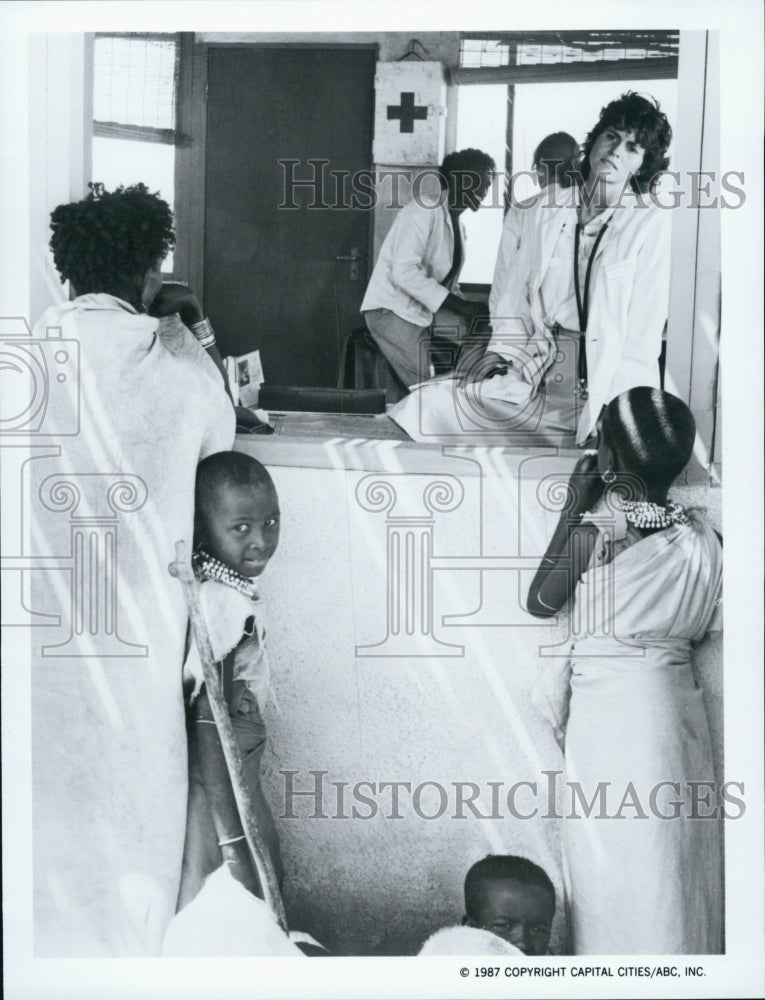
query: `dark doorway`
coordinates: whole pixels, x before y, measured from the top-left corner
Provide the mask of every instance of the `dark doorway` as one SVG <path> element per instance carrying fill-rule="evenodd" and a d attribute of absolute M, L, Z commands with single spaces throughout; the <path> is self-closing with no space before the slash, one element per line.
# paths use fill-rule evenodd
<path fill-rule="evenodd" d="M 336 385 L 342 339 L 355 327 L 366 284 L 371 210 L 341 207 L 352 194 L 350 176 L 371 169 L 376 52 L 368 48 L 251 48 L 208 50 L 205 228 L 205 308 L 214 321 L 223 354 L 240 355 L 259 348 L 266 381 L 273 384 Z M 288 182 L 324 178 L 324 190 Z M 345 180 L 339 203 L 336 179 L 343 173 Z"/>

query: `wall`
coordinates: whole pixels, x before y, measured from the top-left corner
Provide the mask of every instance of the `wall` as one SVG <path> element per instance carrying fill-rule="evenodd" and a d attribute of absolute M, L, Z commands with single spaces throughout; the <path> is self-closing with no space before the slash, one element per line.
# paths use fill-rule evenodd
<path fill-rule="evenodd" d="M 377 44 L 380 63 L 395 63 L 401 60 L 401 66 L 406 70 L 417 66 L 420 60 L 414 58 L 402 60 L 410 46 L 413 37 L 404 32 L 295 33 L 288 35 L 267 32 L 262 34 L 200 33 L 195 38 L 201 43 L 232 44 L 331 45 Z M 389 174 L 402 172 L 399 179 L 381 179 L 376 186 L 377 198 L 374 211 L 373 236 L 370 260 L 375 261 L 383 241 L 396 215 L 397 207 L 411 200 L 411 182 L 419 168 L 436 166 L 442 157 L 434 151 L 429 157 L 415 163 L 411 158 L 404 159 L 388 157 L 374 161 L 374 170 Z M 416 35 L 416 40 L 422 45 L 414 50 L 424 59 L 431 63 L 441 63 L 444 69 L 456 67 L 459 61 L 459 32 L 423 32 Z M 441 152 L 454 150 L 456 141 L 456 131 L 458 88 L 449 86 L 446 90 L 446 114 L 441 124 Z M 393 194 L 394 190 L 400 192 L 400 198 Z"/>
<path fill-rule="evenodd" d="M 488 448 L 434 462 L 424 449 L 414 474 L 411 464 L 389 451 L 388 473 L 375 474 L 377 511 L 361 501 L 370 497 L 364 471 L 346 471 L 343 445 L 327 445 L 337 469 L 282 467 L 278 440 L 239 439 L 238 446 L 269 464 L 280 496 L 282 531 L 281 545 L 263 581 L 275 702 L 267 712 L 268 746 L 264 763 L 267 793 L 277 815 L 295 814 L 278 820 L 287 873 L 285 895 L 291 919 L 340 954 L 413 955 L 432 931 L 462 919 L 462 882 L 469 866 L 487 853 L 518 853 L 534 859 L 548 871 L 559 893 L 553 947 L 566 951 L 558 819 L 544 817 L 548 771 L 561 771 L 563 757 L 532 701 L 532 688 L 545 663 L 539 651 L 556 644 L 568 652 L 566 623 L 539 623 L 520 609 L 518 601 L 530 578 L 505 570 L 460 570 L 459 559 L 541 553 L 555 517 L 542 511 L 535 490 L 542 475 L 570 470 L 574 457 L 543 458 Z M 410 640 L 370 650 L 386 636 L 386 531 L 398 531 L 402 517 L 421 516 L 404 528 L 415 533 L 430 521 L 433 557 L 450 559 L 453 565 L 434 574 L 432 632 L 421 637 L 415 609 Z M 716 773 L 722 778 L 722 700 L 721 641 L 718 635 L 695 650 L 695 668 L 706 693 L 714 740 Z M 477 809 L 485 816 L 492 814 L 490 781 L 500 783 L 503 804 L 511 784 L 536 781 L 539 796 L 518 792 L 518 813 L 543 805 L 534 819 L 514 818 L 502 803 L 499 818 L 479 818 L 458 806 L 455 782 L 478 785 Z M 712 523 L 719 523 L 719 491 L 686 490 L 678 498 L 710 506 Z M 422 501 L 425 486 L 438 480 L 449 484 L 441 495 L 443 509 L 430 514 Z M 423 790 L 419 810 L 412 805 L 413 790 L 429 781 L 448 791 L 447 811 L 433 819 L 441 801 L 434 784 Z M 393 818 L 392 792 L 380 782 L 409 782 L 399 789 L 399 818 Z M 355 783 L 374 782 L 361 790 L 378 808 L 353 799 Z M 452 505 L 447 495 L 458 479 L 465 495 Z M 349 446 L 355 467 L 364 462 L 363 450 Z M 295 790 L 312 794 L 288 798 L 287 781 Z M 341 806 L 335 783 L 346 782 Z M 482 478 L 473 460 L 482 454 Z M 392 492 L 397 506 L 385 513 Z M 432 638 L 444 644 L 439 655 Z"/>
<path fill-rule="evenodd" d="M 379 61 L 390 62 L 401 59 L 407 53 L 412 37 L 416 37 L 426 51 L 416 48 L 423 58 L 442 61 L 446 66 L 457 66 L 459 55 L 459 32 L 419 32 L 414 36 L 407 32 L 370 32 L 363 32 L 275 32 L 242 33 L 226 32 L 198 32 L 195 39 L 201 43 L 306 45 L 359 44 L 377 44 L 379 48 Z"/>
<path fill-rule="evenodd" d="M 681 32 L 680 60 L 678 73 L 677 146 L 674 169 L 680 172 L 688 196 L 673 214 L 672 279 L 667 335 L 666 388 L 686 401 L 693 411 L 697 424 L 697 447 L 687 475 L 692 482 L 707 481 L 711 472 L 719 481 L 722 452 L 715 453 L 716 418 L 719 411 L 718 388 L 718 368 L 721 294 L 720 199 L 720 141 L 719 40 L 716 32 Z M 697 172 L 704 179 L 694 200 L 692 175 Z M 717 473 L 713 468 L 713 461 L 717 461 Z"/>
<path fill-rule="evenodd" d="M 30 256 L 28 316 L 33 323 L 49 305 L 66 298 L 67 292 L 54 269 L 48 248 L 50 213 L 57 205 L 81 198 L 87 193 L 87 181 L 90 177 L 90 165 L 92 130 L 92 36 L 73 34 L 39 34 L 30 36 L 29 51 L 30 66 L 29 211 Z"/>

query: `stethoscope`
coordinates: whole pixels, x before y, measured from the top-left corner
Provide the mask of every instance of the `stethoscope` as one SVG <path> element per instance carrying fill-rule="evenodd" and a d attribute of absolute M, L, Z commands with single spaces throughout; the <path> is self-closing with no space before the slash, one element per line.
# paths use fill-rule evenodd
<path fill-rule="evenodd" d="M 611 219 L 609 218 L 599 230 L 588 258 L 585 274 L 584 291 L 583 298 L 580 290 L 579 267 L 579 257 L 580 235 L 584 225 L 577 220 L 575 231 L 574 248 L 574 282 L 580 334 L 578 362 L 578 393 L 582 398 L 587 399 L 587 369 L 586 346 L 586 332 L 588 316 L 589 293 L 592 265 L 600 244 Z"/>

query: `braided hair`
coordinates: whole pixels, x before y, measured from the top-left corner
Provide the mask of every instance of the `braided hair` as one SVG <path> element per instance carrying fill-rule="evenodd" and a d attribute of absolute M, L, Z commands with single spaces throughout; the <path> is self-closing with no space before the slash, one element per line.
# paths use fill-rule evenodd
<path fill-rule="evenodd" d="M 155 266 L 158 259 L 163 259 L 175 244 L 171 210 L 168 203 L 141 183 L 107 192 L 103 190 L 103 185 L 90 183 L 91 192 L 84 200 L 58 206 L 51 214 L 52 235 L 50 243 L 55 265 L 62 282 L 69 280 L 78 295 L 106 292 L 122 298 L 140 307 L 140 288 L 146 271 Z"/>
<path fill-rule="evenodd" d="M 673 395 L 660 389 L 642 386 L 623 392 L 610 402 L 604 412 L 602 422 L 603 439 L 614 452 L 621 470 L 640 477 L 645 484 L 665 491 L 686 466 L 693 452 L 695 437 L 695 421 L 691 412 L 684 402 Z"/>

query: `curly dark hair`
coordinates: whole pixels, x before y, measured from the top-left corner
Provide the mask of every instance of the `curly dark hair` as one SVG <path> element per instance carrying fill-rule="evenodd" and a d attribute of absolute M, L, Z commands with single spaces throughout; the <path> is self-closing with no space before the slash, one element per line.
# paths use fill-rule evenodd
<path fill-rule="evenodd" d="M 141 183 L 106 192 L 100 184 L 90 183 L 91 193 L 83 200 L 58 206 L 51 214 L 52 235 L 50 243 L 55 265 L 63 282 L 69 279 L 78 295 L 103 292 L 114 294 L 139 308 L 141 284 L 146 271 L 155 266 L 156 261 L 165 257 L 175 244 L 171 210 L 168 203 Z"/>
<path fill-rule="evenodd" d="M 660 109 L 659 102 L 654 98 L 629 91 L 602 108 L 598 122 L 588 135 L 583 146 L 581 166 L 581 175 L 586 181 L 591 171 L 589 159 L 594 143 L 603 132 L 610 128 L 634 133 L 636 142 L 645 149 L 644 159 L 639 171 L 631 178 L 632 187 L 637 192 L 653 191 L 660 173 L 666 170 L 670 162 L 666 154 L 672 139 L 672 129 L 665 114 Z"/>
<path fill-rule="evenodd" d="M 494 173 L 496 169 L 495 161 L 490 155 L 478 149 L 472 147 L 446 154 L 439 168 L 440 180 L 443 189 L 447 188 L 450 176 L 455 181 L 456 203 L 465 209 L 469 203 L 465 196 L 479 188 L 485 175 Z"/>
<path fill-rule="evenodd" d="M 472 148 L 467 148 L 446 155 L 441 164 L 439 170 L 442 175 L 461 172 L 472 172 L 480 175 L 495 171 L 496 167 L 494 159 L 488 154 L 478 149 Z"/>

